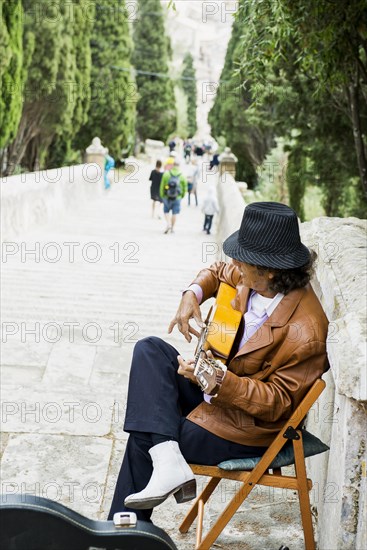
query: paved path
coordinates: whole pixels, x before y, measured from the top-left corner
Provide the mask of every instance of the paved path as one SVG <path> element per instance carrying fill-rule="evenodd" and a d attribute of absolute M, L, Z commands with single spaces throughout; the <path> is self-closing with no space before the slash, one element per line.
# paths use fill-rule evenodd
<path fill-rule="evenodd" d="M 86 516 L 104 519 L 108 511 L 126 440 L 122 430 L 130 359 L 134 344 L 138 339 L 151 334 L 166 337 L 167 326 L 178 305 L 180 293 L 200 269 L 215 259 L 215 236 L 207 236 L 201 231 L 202 217 L 200 207 L 183 205 L 175 234 L 163 235 L 164 221 L 151 218 L 148 176 L 150 167 L 141 163 L 136 174 L 123 178 L 98 200 L 79 205 L 78 210 L 60 213 L 50 224 L 31 232 L 15 242 L 13 255 L 3 259 L 2 340 L 2 492 L 29 492 L 60 501 Z M 239 511 L 215 547 L 226 549 L 276 549 L 286 541 L 292 550 L 301 549 L 298 507 L 292 494 L 278 494 L 264 489 Z M 194 547 L 194 533 L 184 536 L 177 533 L 177 526 L 187 506 L 177 506 L 173 498 L 154 511 L 154 522 L 168 531 L 181 550 Z M 233 485 L 226 483 L 218 493 L 210 513 L 222 506 L 231 493 Z M 167 339 L 185 355 L 190 355 L 193 350 L 177 332 Z M 198 192 L 204 194 L 205 183 Z"/>

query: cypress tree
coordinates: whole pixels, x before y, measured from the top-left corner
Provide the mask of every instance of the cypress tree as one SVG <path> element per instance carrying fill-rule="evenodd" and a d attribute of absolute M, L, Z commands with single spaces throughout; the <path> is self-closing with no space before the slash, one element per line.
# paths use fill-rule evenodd
<path fill-rule="evenodd" d="M 89 99 L 88 93 L 90 68 L 89 31 L 93 14 L 93 5 L 87 0 L 76 0 L 72 3 L 51 3 L 47 0 L 39 0 L 36 4 L 30 0 L 23 0 L 24 20 L 23 46 L 25 54 L 24 73 L 25 77 L 23 110 L 15 139 L 7 147 L 7 163 L 5 174 L 10 175 L 19 164 L 30 170 L 62 164 L 69 152 L 71 139 L 85 117 Z M 51 145 L 52 155 L 48 154 Z"/>
<path fill-rule="evenodd" d="M 22 162 L 30 142 L 34 139 L 34 146 L 39 136 L 42 123 L 47 116 L 47 110 L 49 106 L 49 101 L 55 89 L 60 59 L 60 52 L 62 41 L 62 21 L 57 6 L 53 3 L 49 6 L 47 0 L 40 0 L 35 4 L 30 0 L 23 0 L 24 18 L 24 25 L 23 44 L 24 52 L 30 51 L 29 64 L 24 86 L 24 100 L 21 118 L 15 140 L 8 145 L 8 164 L 5 170 L 5 175 L 10 175 L 18 164 Z M 27 165 L 28 170 L 35 167 Z"/>
<path fill-rule="evenodd" d="M 163 13 L 160 0 L 138 0 L 138 10 L 137 19 L 134 24 L 134 47 L 133 64 L 137 70 L 144 71 L 149 74 L 137 74 L 137 83 L 139 98 L 137 105 L 137 129 L 140 139 L 144 140 L 148 138 L 166 141 L 169 135 L 173 133 L 176 127 L 176 113 L 173 84 L 169 76 L 169 52 L 170 48 L 168 38 L 165 32 Z M 156 76 L 163 73 L 164 77 Z"/>
<path fill-rule="evenodd" d="M 71 156 L 71 141 L 85 119 L 89 101 L 90 59 L 90 48 L 88 39 L 91 31 L 93 15 L 93 6 L 88 0 L 76 0 L 72 3 L 60 4 L 57 16 L 60 20 L 60 53 L 56 77 L 53 89 L 43 109 L 43 118 L 40 122 L 36 135 L 29 141 L 25 154 L 23 162 L 30 169 L 36 169 L 40 167 L 56 167 L 73 160 Z"/>
<path fill-rule="evenodd" d="M 65 5 L 60 4 L 59 8 L 60 12 L 61 30 L 60 44 L 61 48 L 54 89 L 47 99 L 47 103 L 43 108 L 44 117 L 40 122 L 37 133 L 30 141 L 26 150 L 23 162 L 30 170 L 36 170 L 45 167 L 52 167 L 63 164 L 69 150 L 70 137 L 73 132 L 73 125 L 74 111 L 76 103 L 72 93 L 77 93 L 75 88 L 76 82 L 77 62 L 75 53 L 74 40 L 77 40 L 78 34 L 74 18 L 77 7 L 76 3 L 68 6 L 69 10 L 65 11 Z M 52 148 L 54 162 L 50 161 L 47 157 L 50 148 Z M 60 147 L 57 136 L 61 136 L 62 142 L 65 143 L 65 148 Z M 77 34 L 74 39 L 74 30 Z"/>
<path fill-rule="evenodd" d="M 22 109 L 22 85 L 23 75 L 22 71 L 23 55 L 22 33 L 23 29 L 23 16 L 21 0 L 14 0 L 6 2 L 1 0 L 0 5 L 0 149 L 5 147 L 8 142 L 13 139 L 17 130 L 21 115 Z"/>
<path fill-rule="evenodd" d="M 53 123 L 48 122 L 52 131 L 52 141 L 47 150 L 46 164 L 47 168 L 61 166 L 67 163 L 80 161 L 79 157 L 72 149 L 74 139 L 83 124 L 87 122 L 91 96 L 90 84 L 91 80 L 91 57 L 90 38 L 92 30 L 94 17 L 94 6 L 87 0 L 75 0 L 71 7 L 69 18 L 65 12 L 64 23 L 64 35 L 68 37 L 64 46 L 69 58 L 69 64 L 60 64 L 60 72 L 58 76 L 58 83 L 55 93 L 58 99 L 56 108 L 52 113 Z"/>
<path fill-rule="evenodd" d="M 188 130 L 189 136 L 193 136 L 197 130 L 197 121 L 196 117 L 197 101 L 196 74 L 194 66 L 194 61 L 191 53 L 186 53 L 183 61 L 182 82 L 182 87 L 187 97 L 187 108 Z"/>
<path fill-rule="evenodd" d="M 241 54 L 240 49 L 240 39 L 243 32 L 244 22 L 242 18 L 236 18 L 233 25 L 231 37 L 227 49 L 225 60 L 215 101 L 208 118 L 214 138 L 218 139 L 223 136 L 227 144 L 238 158 L 236 169 L 236 179 L 247 182 L 249 188 L 255 188 L 258 178 L 256 169 L 264 159 L 272 139 L 271 132 L 260 124 L 259 120 L 255 125 L 245 112 L 251 104 L 251 95 L 248 87 L 241 86 L 241 76 L 236 74 L 236 71 Z M 244 0 L 240 0 L 240 6 L 244 6 Z"/>
<path fill-rule="evenodd" d="M 135 113 L 137 97 L 134 79 L 131 73 L 131 66 L 132 42 L 129 30 L 129 15 L 126 9 L 125 0 L 99 0 L 96 4 L 96 15 L 91 38 L 92 60 L 91 83 L 92 96 L 87 121 L 83 126 L 76 140 L 77 146 L 84 150 L 96 135 L 101 138 L 102 143 L 108 147 L 112 156 L 119 158 L 123 151 L 127 152 L 134 145 L 135 121 Z"/>

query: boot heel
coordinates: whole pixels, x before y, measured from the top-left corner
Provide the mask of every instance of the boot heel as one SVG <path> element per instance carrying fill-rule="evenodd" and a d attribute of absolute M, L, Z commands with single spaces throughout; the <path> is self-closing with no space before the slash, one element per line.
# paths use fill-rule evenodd
<path fill-rule="evenodd" d="M 174 495 L 175 498 L 177 503 L 182 503 L 193 499 L 196 498 L 196 480 L 194 479 L 185 483 Z"/>

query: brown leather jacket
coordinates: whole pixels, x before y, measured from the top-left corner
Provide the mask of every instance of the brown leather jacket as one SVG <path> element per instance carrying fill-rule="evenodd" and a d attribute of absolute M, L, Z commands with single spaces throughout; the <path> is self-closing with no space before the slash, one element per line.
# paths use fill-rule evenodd
<path fill-rule="evenodd" d="M 188 419 L 220 437 L 241 444 L 266 446 L 270 444 L 285 421 L 291 415 L 315 380 L 319 378 L 328 367 L 326 352 L 326 341 L 328 322 L 320 303 L 311 286 L 292 291 L 283 298 L 269 318 L 235 355 L 229 362 L 227 372 L 217 397 L 213 398 L 210 404 L 203 402 L 189 414 Z M 206 269 L 202 270 L 193 282 L 200 285 L 204 292 L 203 301 L 215 295 L 220 282 L 224 281 L 237 289 L 237 294 L 232 306 L 245 314 L 250 290 L 242 284 L 240 272 L 234 265 L 219 262 Z"/>

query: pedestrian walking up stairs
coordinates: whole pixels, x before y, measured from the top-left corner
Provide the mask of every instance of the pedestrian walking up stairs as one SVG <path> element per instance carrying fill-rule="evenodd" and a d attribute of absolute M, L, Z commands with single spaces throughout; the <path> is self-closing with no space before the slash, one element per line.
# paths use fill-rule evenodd
<path fill-rule="evenodd" d="M 194 353 L 194 344 L 188 344 L 178 332 L 167 336 L 167 328 L 180 301 L 180 291 L 188 285 L 200 269 L 216 260 L 217 247 L 214 235 L 203 233 L 201 207 L 188 207 L 184 201 L 174 234 L 164 235 L 164 219 L 152 219 L 148 178 L 152 166 L 136 160 L 128 174 L 115 172 L 111 189 L 105 191 L 98 179 L 86 183 L 85 166 L 60 172 L 58 181 L 46 182 L 44 176 L 28 175 L 22 183 L 18 176 L 2 182 L 3 204 L 8 214 L 4 216 L 2 251 L 2 362 L 1 370 L 2 414 L 2 493 L 18 494 L 27 493 L 55 500 L 90 518 L 106 519 L 126 440 L 122 429 L 131 354 L 136 341 L 150 334 L 166 338 L 187 358 Z M 240 511 L 218 541 L 221 548 L 277 548 L 286 540 L 294 550 L 302 547 L 297 505 L 292 495 L 262 494 L 254 495 L 253 503 Z M 154 511 L 153 521 L 168 532 L 181 550 L 194 547 L 194 534 L 179 535 L 178 526 L 188 506 L 178 506 L 170 499 Z M 218 502 L 230 497 L 232 487 L 229 482 L 216 497 Z M 278 514 L 289 517 L 287 532 L 277 524 Z M 249 517 L 252 528 L 245 535 L 242 520 Z M 198 187 L 199 199 L 209 181 Z"/>

